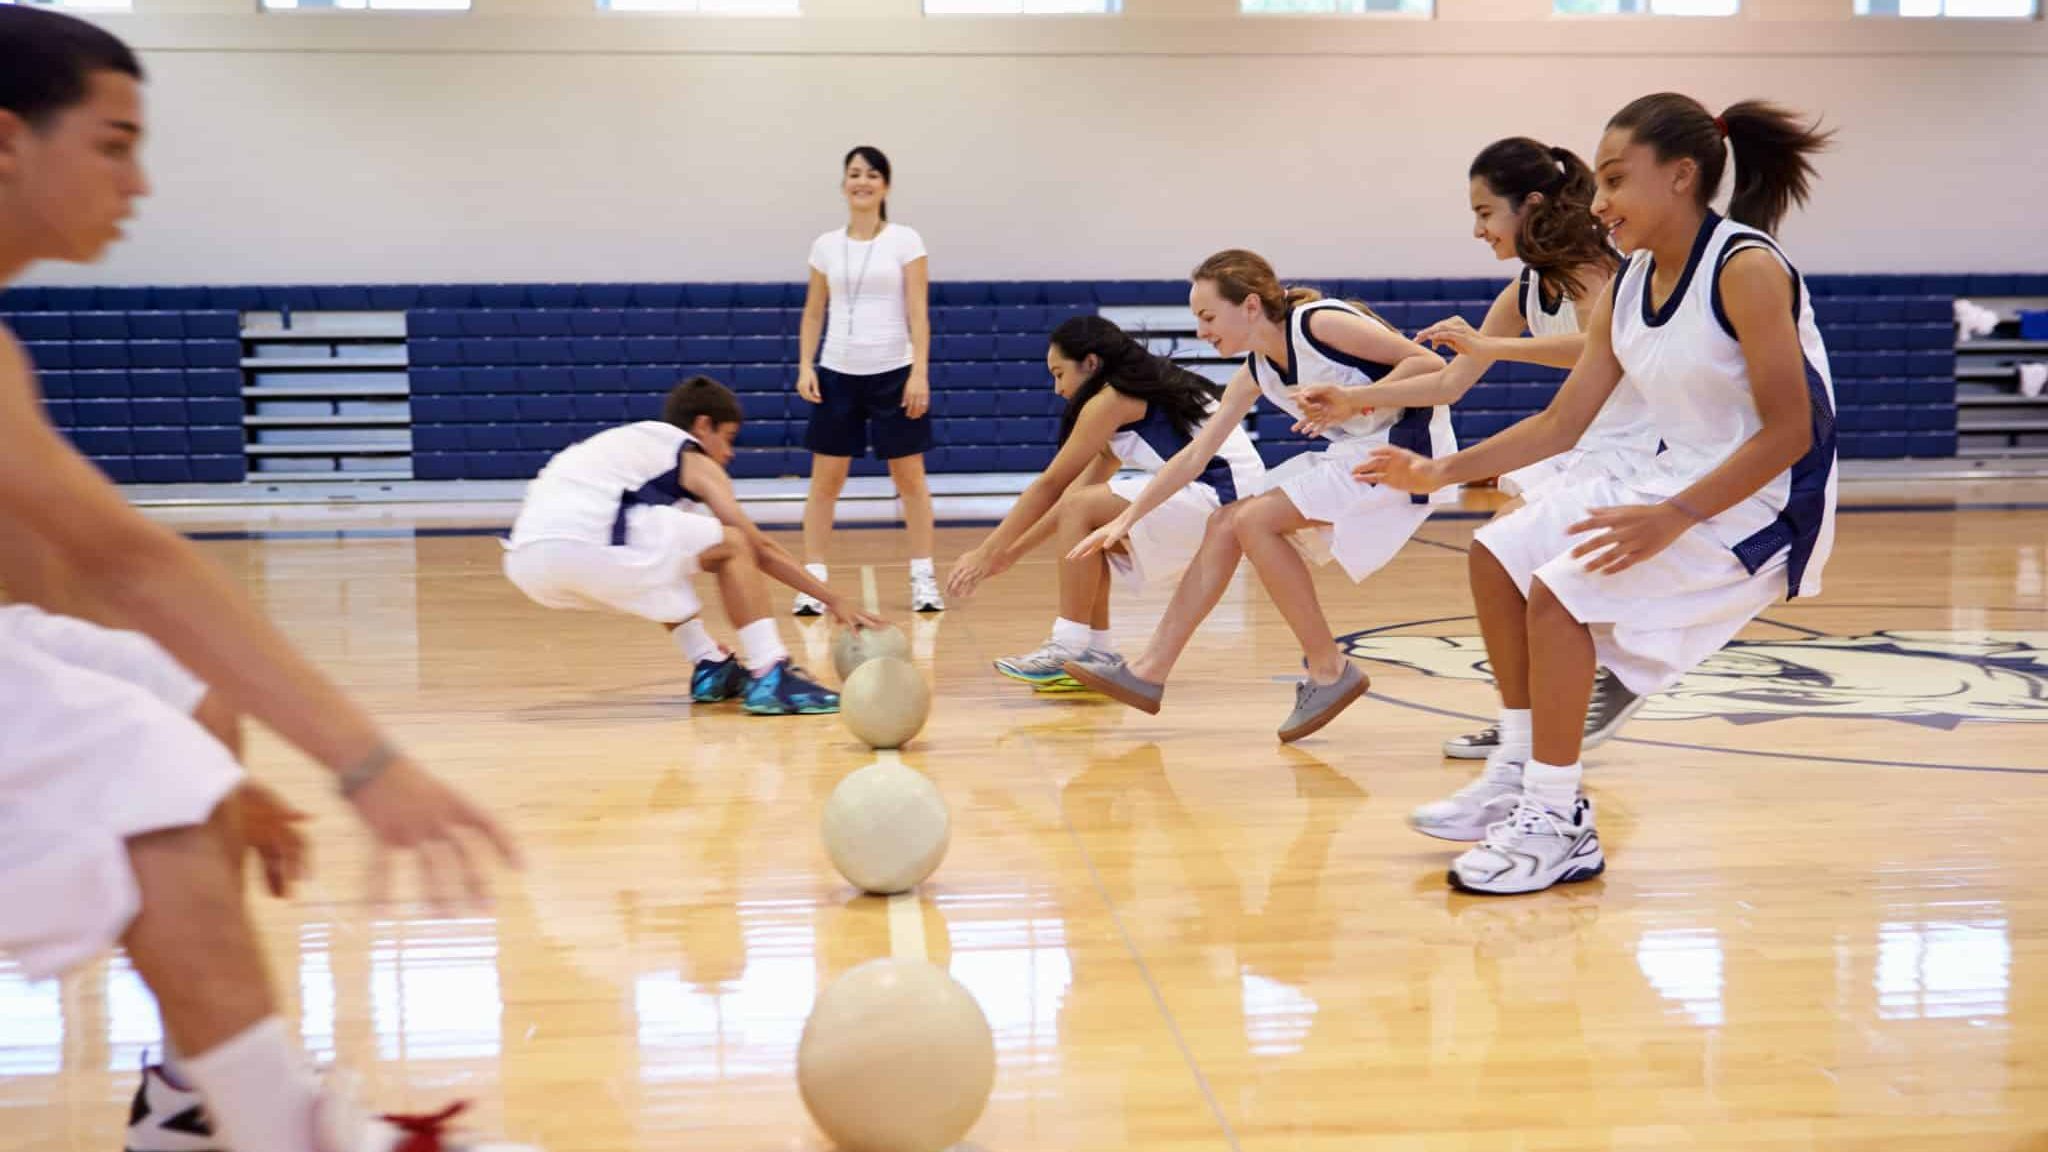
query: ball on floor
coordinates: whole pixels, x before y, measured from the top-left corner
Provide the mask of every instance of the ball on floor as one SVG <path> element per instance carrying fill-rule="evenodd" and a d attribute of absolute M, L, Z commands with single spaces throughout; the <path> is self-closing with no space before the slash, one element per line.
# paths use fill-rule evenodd
<path fill-rule="evenodd" d="M 803 1101 L 812 1118 L 842 1152 L 942 1152 L 962 1139 L 982 1114 L 994 1083 L 995 1057 L 991 1027 L 973 996 L 946 972 L 923 960 L 883 958 L 856 967 L 828 986 L 818 998 L 802 1035 L 798 1056 L 798 1082 Z"/>
<path fill-rule="evenodd" d="M 904 632 L 893 624 L 880 628 L 840 628 L 834 632 L 831 642 L 831 654 L 835 670 L 842 684 L 859 665 L 871 659 L 889 657 L 908 660 L 912 657 L 910 643 Z"/>
<path fill-rule="evenodd" d="M 942 862 L 949 843 L 950 823 L 948 809 L 938 789 L 923 773 L 900 763 L 877 763 L 852 772 L 835 787 L 824 808 L 822 835 L 827 854 L 840 874 L 865 892 L 884 895 L 909 891 L 930 876 Z"/>
<path fill-rule="evenodd" d="M 930 692 L 920 672 L 906 660 L 892 657 L 879 657 L 860 664 L 844 681 L 840 693 L 840 717 L 849 730 L 872 749 L 898 749 L 920 731 L 929 714 Z"/>

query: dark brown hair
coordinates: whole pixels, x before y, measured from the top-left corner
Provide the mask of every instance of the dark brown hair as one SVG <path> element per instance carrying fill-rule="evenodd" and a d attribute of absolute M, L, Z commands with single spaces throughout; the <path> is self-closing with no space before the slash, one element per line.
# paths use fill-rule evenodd
<path fill-rule="evenodd" d="M 1515 248 L 1520 259 L 1539 273 L 1544 283 L 1561 286 L 1566 295 L 1577 299 L 1591 287 L 1580 282 L 1584 269 L 1592 265 L 1612 266 L 1616 263 L 1601 226 L 1590 211 L 1596 188 L 1593 170 L 1569 149 L 1547 146 L 1527 136 L 1499 140 L 1482 150 L 1470 165 L 1468 177 L 1482 180 L 1493 193 L 1509 201 L 1520 215 Z"/>
<path fill-rule="evenodd" d="M 1661 163 L 1682 157 L 1694 159 L 1700 173 L 1696 191 L 1701 207 L 1710 205 L 1718 191 L 1728 158 L 1732 153 L 1735 174 L 1728 215 L 1731 219 L 1766 232 L 1774 232 L 1792 206 L 1806 203 L 1816 172 L 1808 156 L 1825 149 L 1834 134 L 1776 104 L 1750 99 L 1731 105 L 1717 117 L 1691 97 L 1675 93 L 1657 93 L 1632 101 L 1609 121 L 1608 129 L 1628 129 L 1635 140 L 1652 148 Z"/>
<path fill-rule="evenodd" d="M 707 376 L 697 375 L 684 380 L 672 388 L 664 404 L 663 421 L 690 432 L 699 416 L 709 416 L 715 426 L 742 423 L 742 410 L 735 394 L 723 384 Z"/>

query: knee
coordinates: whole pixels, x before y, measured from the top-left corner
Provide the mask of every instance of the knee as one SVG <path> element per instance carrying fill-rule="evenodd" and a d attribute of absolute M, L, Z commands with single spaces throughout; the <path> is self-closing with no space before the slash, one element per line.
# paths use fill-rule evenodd
<path fill-rule="evenodd" d="M 1579 622 L 1566 606 L 1541 579 L 1532 580 L 1528 604 L 1528 620 L 1531 626 L 1567 624 L 1578 627 Z"/>
<path fill-rule="evenodd" d="M 1270 510 L 1271 505 L 1261 497 L 1227 507 L 1218 515 L 1228 515 L 1231 531 L 1241 542 L 1253 538 L 1273 535 L 1276 530 L 1274 518 Z"/>
<path fill-rule="evenodd" d="M 175 905 L 181 920 L 202 924 L 222 915 L 239 916 L 241 868 L 244 846 L 241 830 L 241 797 L 239 791 L 224 798 L 204 823 L 144 834 L 128 840 L 129 858 L 148 905 L 159 914 Z"/>
<path fill-rule="evenodd" d="M 1225 539 L 1235 539 L 1244 504 L 1239 502 L 1225 506 L 1212 513 L 1204 525 L 1204 542 Z"/>

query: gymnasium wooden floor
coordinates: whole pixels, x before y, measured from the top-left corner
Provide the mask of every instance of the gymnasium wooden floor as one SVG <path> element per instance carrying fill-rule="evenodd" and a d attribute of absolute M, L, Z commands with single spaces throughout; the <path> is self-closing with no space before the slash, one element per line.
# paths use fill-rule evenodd
<path fill-rule="evenodd" d="M 894 950 L 928 952 L 976 993 L 999 1040 L 999 1081 L 971 1145 L 985 1152 L 1156 1150 L 2048 1149 L 2048 897 L 2040 871 L 2048 812 L 2048 484 L 1849 494 L 1881 508 L 1845 515 L 1824 598 L 1783 605 L 1588 760 L 1611 869 L 1601 881 L 1527 898 L 1453 896 L 1442 881 L 1453 848 L 1407 832 L 1402 813 L 1463 784 L 1473 767 L 1439 758 L 1438 743 L 1489 712 L 1460 555 L 1476 522 L 1442 517 L 1362 589 L 1326 577 L 1323 601 L 1374 679 L 1374 694 L 1313 740 L 1286 749 L 1271 734 L 1290 707 L 1297 652 L 1264 595 L 1243 577 L 1196 640 L 1156 719 L 1085 697 L 1039 697 L 992 674 L 989 659 L 1035 646 L 1051 618 L 1051 552 L 939 618 L 908 619 L 897 532 L 843 531 L 834 576 L 851 589 L 872 565 L 883 609 L 907 626 L 938 689 L 934 718 L 904 758 L 936 778 L 955 816 L 951 856 L 893 931 L 887 902 L 855 896 L 831 871 L 814 830 L 823 799 L 840 776 L 874 758 L 831 718 L 761 719 L 687 704 L 686 667 L 650 625 L 532 608 L 502 579 L 489 535 L 434 534 L 466 522 L 366 508 L 295 533 L 273 515 L 181 518 L 185 529 L 261 526 L 271 537 L 204 543 L 428 762 L 500 812 L 525 843 L 529 869 L 500 879 L 493 911 L 454 916 L 364 901 L 368 854 L 323 780 L 272 737 L 254 739 L 254 768 L 316 814 L 317 875 L 295 905 L 258 905 L 288 1014 L 313 1053 L 358 1067 L 386 1108 L 472 1098 L 482 1124 L 561 1152 L 637 1149 L 802 1150 L 822 1148 L 797 1099 L 793 1052 L 816 989 L 850 966 Z M 140 1052 L 157 1041 L 154 1008 L 117 957 L 61 983 L 30 985 L 0 966 L 0 1148 L 118 1150 Z M 1135 648 L 1160 603 L 1119 601 L 1118 636 Z M 800 660 L 827 669 L 822 626 L 786 624 Z M 980 531 L 945 529 L 940 554 L 956 556 Z"/>

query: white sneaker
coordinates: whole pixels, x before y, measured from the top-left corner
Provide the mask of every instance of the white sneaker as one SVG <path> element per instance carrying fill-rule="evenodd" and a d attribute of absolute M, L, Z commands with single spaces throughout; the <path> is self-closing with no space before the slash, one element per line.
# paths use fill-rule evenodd
<path fill-rule="evenodd" d="M 1497 757 L 1489 760 L 1481 775 L 1446 799 L 1425 804 L 1414 809 L 1407 818 L 1408 825 L 1418 832 L 1441 839 L 1462 842 L 1478 842 L 1485 838 L 1489 827 L 1509 817 L 1515 809 L 1522 794 L 1523 762 L 1516 760 L 1500 761 Z"/>
<path fill-rule="evenodd" d="M 913 572 L 910 579 L 911 590 L 910 595 L 911 607 L 914 612 L 924 613 L 931 612 L 941 612 L 945 610 L 945 604 L 937 582 L 935 573 L 923 573 Z"/>
<path fill-rule="evenodd" d="M 1481 894 L 1516 894 L 1540 891 L 1555 885 L 1589 880 L 1604 872 L 1605 864 L 1589 798 L 1579 797 L 1568 814 L 1551 810 L 1525 794 L 1510 817 L 1488 829 L 1484 843 L 1461 854 L 1450 867 L 1449 881 L 1456 889 Z"/>
<path fill-rule="evenodd" d="M 1000 674 L 1038 687 L 1042 687 L 1068 678 L 1063 668 L 1068 661 L 1082 657 L 1082 650 L 1071 648 L 1050 639 L 1032 652 L 1019 656 L 1000 658 L 993 662 L 995 668 Z"/>
<path fill-rule="evenodd" d="M 174 1085 L 159 1066 L 145 1064 L 141 1081 L 133 1098 L 124 1149 L 128 1152 L 224 1152 L 224 1146 L 216 1139 L 210 1118 L 199 1093 Z"/>
<path fill-rule="evenodd" d="M 806 593 L 798 593 L 794 598 L 792 614 L 797 617 L 813 617 L 822 616 L 826 609 L 822 602 Z"/>
<path fill-rule="evenodd" d="M 314 1146 L 318 1152 L 543 1152 L 538 1146 L 496 1141 L 481 1141 L 472 1135 L 449 1130 L 446 1125 L 466 1107 L 461 1103 L 430 1115 L 416 1116 L 395 1115 L 369 1116 L 354 1101 L 354 1080 L 342 1073 L 331 1073 L 314 1109 Z"/>

